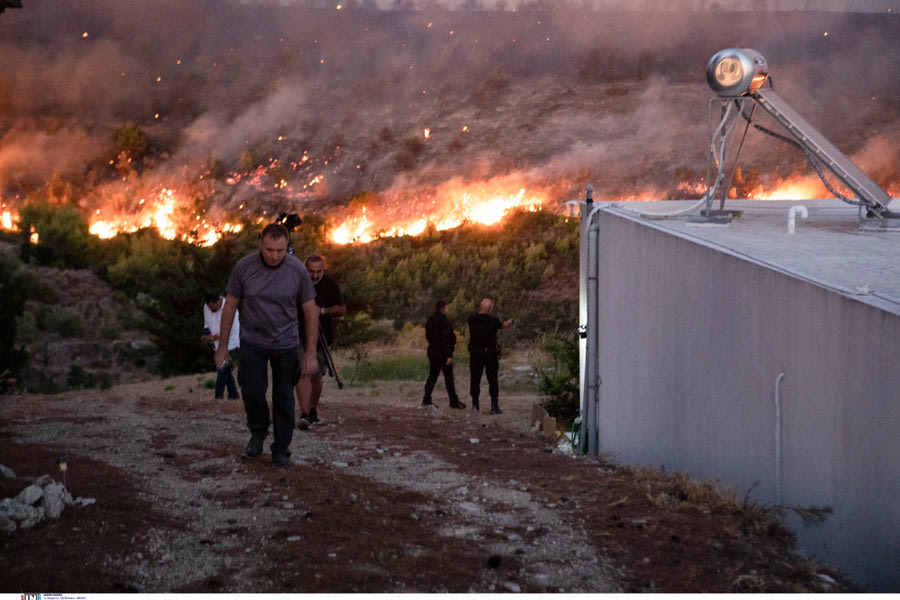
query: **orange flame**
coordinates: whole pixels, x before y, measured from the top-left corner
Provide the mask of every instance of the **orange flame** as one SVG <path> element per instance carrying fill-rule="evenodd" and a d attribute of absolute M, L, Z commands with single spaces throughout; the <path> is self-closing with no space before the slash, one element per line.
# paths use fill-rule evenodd
<path fill-rule="evenodd" d="M 548 202 L 551 195 L 549 190 L 536 190 L 528 191 L 523 187 L 506 184 L 464 184 L 457 182 L 446 184 L 433 192 L 429 210 L 426 214 L 412 210 L 404 211 L 403 200 L 395 201 L 393 206 L 362 206 L 356 214 L 351 214 L 331 230 L 330 237 L 333 242 L 343 244 L 356 242 L 367 243 L 381 237 L 414 236 L 421 234 L 430 226 L 437 230 L 445 230 L 457 227 L 466 222 L 490 225 L 498 223 L 513 209 L 540 210 Z M 435 198 L 444 198 L 441 204 Z"/>
<path fill-rule="evenodd" d="M 154 196 L 150 196 L 150 201 L 143 197 L 139 204 L 142 208 L 137 214 L 127 215 L 109 215 L 106 210 L 98 209 L 90 222 L 89 229 L 90 233 L 104 239 L 111 238 L 120 233 L 134 232 L 144 228 L 156 228 L 162 237 L 171 240 L 178 239 L 195 243 L 204 246 L 215 244 L 225 232 L 237 232 L 242 229 L 242 225 L 227 223 L 219 228 L 197 215 L 192 218 L 197 226 L 193 232 L 184 232 L 185 226 L 179 223 L 175 213 L 184 203 L 180 202 L 178 194 L 173 189 L 163 188 Z"/>

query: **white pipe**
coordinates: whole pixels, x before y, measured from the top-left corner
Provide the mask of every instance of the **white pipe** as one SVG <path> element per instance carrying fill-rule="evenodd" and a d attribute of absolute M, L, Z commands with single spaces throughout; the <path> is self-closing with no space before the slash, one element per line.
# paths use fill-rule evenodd
<path fill-rule="evenodd" d="M 798 212 L 801 218 L 808 218 L 808 211 L 806 207 L 801 205 L 792 206 L 789 210 L 788 219 L 788 234 L 795 234 L 796 218 Z"/>
<path fill-rule="evenodd" d="M 588 233 L 587 247 L 586 300 L 587 307 L 584 389 L 582 395 L 582 429 L 587 428 L 588 436 L 583 436 L 582 451 L 587 446 L 586 451 L 592 453 L 599 453 L 598 442 L 599 438 L 597 430 L 599 426 L 598 411 L 599 396 L 598 383 L 598 366 L 599 354 L 598 347 L 599 335 L 597 330 L 599 317 L 599 271 L 598 224 L 594 222 L 594 218 L 603 207 L 594 205 L 586 220 L 585 227 Z"/>
<path fill-rule="evenodd" d="M 783 506 L 783 474 L 782 451 L 782 412 L 780 388 L 785 374 L 782 372 L 777 375 L 775 381 L 774 390 L 775 412 L 775 502 L 776 506 Z"/>

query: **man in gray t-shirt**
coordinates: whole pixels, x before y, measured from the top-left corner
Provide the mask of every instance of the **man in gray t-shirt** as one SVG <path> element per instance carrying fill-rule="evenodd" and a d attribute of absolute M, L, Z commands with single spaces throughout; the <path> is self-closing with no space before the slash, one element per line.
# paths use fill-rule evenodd
<path fill-rule="evenodd" d="M 315 291 L 306 268 L 300 260 L 286 253 L 290 234 L 281 224 L 270 224 L 261 232 L 259 252 L 244 257 L 237 262 L 226 287 L 226 296 L 221 321 L 220 336 L 228 338 L 235 314 L 240 303 L 242 358 L 238 373 L 251 438 L 246 447 L 246 454 L 252 458 L 261 454 L 270 423 L 273 428 L 274 440 L 270 447 L 275 465 L 286 466 L 290 463 L 290 447 L 295 421 L 293 390 L 299 376 L 307 377 L 317 372 L 316 345 L 318 337 L 318 308 L 315 303 Z M 298 364 L 297 349 L 299 337 L 298 308 L 302 309 L 305 319 L 305 349 L 302 366 Z M 226 345 L 220 344 L 215 354 L 215 367 L 220 368 L 230 360 Z M 266 396 L 268 384 L 267 366 L 271 364 L 273 383 L 271 420 Z"/>

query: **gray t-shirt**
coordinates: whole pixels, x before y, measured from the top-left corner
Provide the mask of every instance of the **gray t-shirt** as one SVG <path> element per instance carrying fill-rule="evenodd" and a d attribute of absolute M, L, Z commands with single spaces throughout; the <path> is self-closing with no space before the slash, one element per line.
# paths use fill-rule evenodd
<path fill-rule="evenodd" d="M 226 293 L 240 300 L 241 329 L 240 336 L 242 347 L 246 344 L 266 350 L 286 350 L 297 346 L 299 331 L 297 314 L 300 305 L 314 298 L 316 294 L 305 265 L 293 255 L 287 255 L 279 267 L 267 267 L 258 252 L 244 257 L 237 262 L 226 287 Z"/>

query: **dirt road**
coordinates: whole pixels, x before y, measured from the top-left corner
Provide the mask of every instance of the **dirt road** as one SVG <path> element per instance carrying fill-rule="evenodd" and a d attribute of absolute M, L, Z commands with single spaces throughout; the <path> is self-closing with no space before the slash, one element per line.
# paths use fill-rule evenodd
<path fill-rule="evenodd" d="M 241 454 L 248 437 L 239 401 L 215 401 L 203 384 L 209 376 L 188 376 L 165 381 L 56 395 L 0 397 L 0 462 L 16 471 L 17 479 L 0 479 L 0 498 L 15 496 L 32 477 L 48 474 L 61 481 L 56 459 L 59 450 L 67 453 L 66 486 L 73 496 L 97 499 L 93 505 L 67 508 L 58 520 L 47 520 L 30 529 L 0 534 L 0 592 L 401 592 L 824 591 L 848 589 L 835 572 L 808 561 L 794 551 L 791 537 L 762 512 L 725 502 L 708 487 L 681 478 L 611 466 L 599 460 L 563 455 L 555 445 L 529 430 L 532 397 L 503 396 L 503 416 L 451 410 L 438 399 L 438 408 L 419 408 L 420 384 L 384 384 L 340 390 L 328 386 L 320 411 L 325 423 L 306 432 L 295 431 L 291 468 L 275 468 L 268 454 L 252 460 Z"/>

